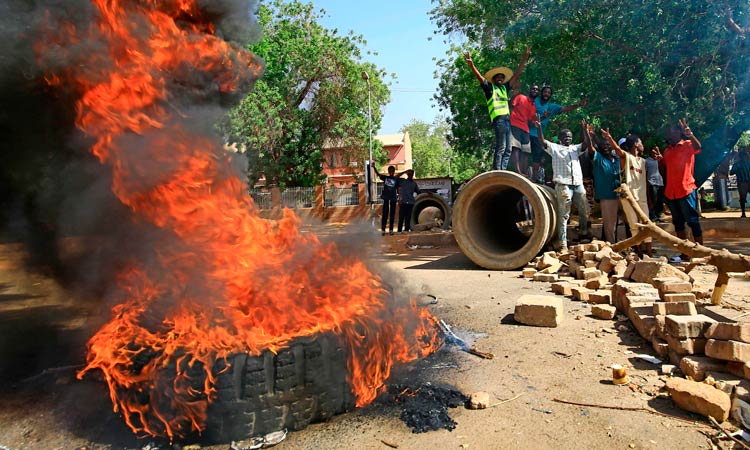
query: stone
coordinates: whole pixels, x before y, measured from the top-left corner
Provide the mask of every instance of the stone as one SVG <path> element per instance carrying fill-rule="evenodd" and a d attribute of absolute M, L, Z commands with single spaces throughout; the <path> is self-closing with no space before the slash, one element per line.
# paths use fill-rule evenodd
<path fill-rule="evenodd" d="M 602 272 L 597 269 L 594 267 L 588 267 L 582 270 L 582 278 L 586 280 L 588 280 L 598 278 L 602 276 Z"/>
<path fill-rule="evenodd" d="M 554 264 L 546 268 L 539 271 L 539 273 L 548 274 L 556 274 L 561 271 L 564 265 L 563 263 L 558 261 Z"/>
<path fill-rule="evenodd" d="M 726 372 L 742 378 L 748 378 L 745 373 L 745 368 L 744 370 L 745 363 L 733 361 L 726 361 Z"/>
<path fill-rule="evenodd" d="M 690 338 L 680 339 L 667 334 L 665 337 L 671 351 L 672 351 L 679 355 L 686 355 L 703 354 L 706 346 L 707 340 L 704 338 Z"/>
<path fill-rule="evenodd" d="M 668 334 L 666 331 L 666 315 L 655 315 L 656 323 L 655 336 L 656 336 L 665 341 Z"/>
<path fill-rule="evenodd" d="M 743 374 L 744 378 L 749 379 L 750 379 L 750 362 L 744 362 L 743 365 L 742 370 L 743 368 Z"/>
<path fill-rule="evenodd" d="M 729 395 L 732 395 L 736 387 L 740 385 L 743 381 L 747 381 L 739 377 L 729 374 L 721 372 L 717 372 L 707 371 L 706 374 L 706 379 L 709 380 L 709 379 L 713 380 L 713 386 L 725 392 Z"/>
<path fill-rule="evenodd" d="M 533 268 L 524 268 L 522 272 L 524 278 L 533 278 L 533 277 L 537 272 L 537 270 Z"/>
<path fill-rule="evenodd" d="M 660 338 L 655 335 L 652 338 L 652 346 L 654 350 L 657 355 L 662 358 L 667 357 L 669 353 L 669 346 L 667 342 Z"/>
<path fill-rule="evenodd" d="M 555 274 L 551 274 L 539 273 L 539 272 L 533 275 L 533 281 L 546 282 L 552 282 L 557 281 L 557 275 Z"/>
<path fill-rule="evenodd" d="M 596 290 L 588 294 L 588 302 L 591 303 L 601 305 L 611 305 L 611 291 L 607 290 Z M 612 308 L 616 310 L 615 306 Z"/>
<path fill-rule="evenodd" d="M 590 292 L 593 292 L 593 290 L 586 288 L 582 286 L 576 286 L 571 288 L 573 299 L 580 301 L 588 301 L 588 296 Z"/>
<path fill-rule="evenodd" d="M 571 289 L 574 285 L 567 281 L 559 281 L 552 283 L 551 288 L 552 292 L 559 295 L 569 296 L 572 295 Z"/>
<path fill-rule="evenodd" d="M 696 299 L 695 295 L 691 292 L 687 293 L 670 293 L 664 294 L 660 297 L 666 302 L 679 302 L 687 301 L 695 303 Z"/>
<path fill-rule="evenodd" d="M 731 405 L 731 399 L 726 393 L 706 384 L 674 377 L 667 380 L 666 387 L 676 405 L 682 409 L 713 418 L 720 423 L 727 419 Z"/>
<path fill-rule="evenodd" d="M 582 251 L 585 252 L 593 252 L 595 253 L 599 251 L 601 247 L 601 241 L 596 241 L 598 242 L 593 242 L 586 244 L 582 244 Z"/>
<path fill-rule="evenodd" d="M 750 402 L 750 381 L 743 379 L 734 387 L 733 396 L 742 400 L 746 402 Z"/>
<path fill-rule="evenodd" d="M 627 261 L 627 266 L 623 274 L 625 278 L 630 279 L 635 269 L 635 262 L 633 261 L 629 261 L 628 263 Z"/>
<path fill-rule="evenodd" d="M 610 256 L 614 253 L 611 248 L 607 246 L 603 246 L 595 255 L 595 259 L 598 261 L 602 261 L 605 258 L 610 258 Z"/>
<path fill-rule="evenodd" d="M 650 297 L 654 300 L 658 300 L 658 291 L 649 284 L 645 283 L 634 283 L 623 280 L 617 280 L 612 287 L 612 303 L 621 311 L 626 312 L 629 306 L 630 300 L 626 300 L 626 296 L 634 297 L 636 296 L 641 297 L 646 296 Z"/>
<path fill-rule="evenodd" d="M 675 372 L 676 368 L 678 368 L 674 365 L 668 364 L 663 364 L 660 369 L 661 374 L 666 375 L 670 375 Z"/>
<path fill-rule="evenodd" d="M 632 307 L 630 310 L 629 318 L 640 335 L 647 341 L 651 341 L 654 335 L 656 327 L 656 318 L 652 315 L 653 309 L 651 305 L 646 306 L 642 306 Z"/>
<path fill-rule="evenodd" d="M 660 284 L 657 288 L 661 297 L 665 294 L 678 293 L 691 293 L 693 286 L 691 282 L 685 281 L 673 281 L 671 280 Z"/>
<path fill-rule="evenodd" d="M 607 274 L 611 272 L 614 268 L 616 264 L 616 262 L 612 260 L 609 256 L 604 256 L 599 263 L 598 268 L 601 272 Z"/>
<path fill-rule="evenodd" d="M 650 297 L 645 296 L 631 295 L 629 294 L 625 296 L 623 303 L 622 301 L 623 311 L 628 315 L 628 311 L 634 307 L 638 307 L 647 306 L 653 309 L 653 304 L 657 299 Z"/>
<path fill-rule="evenodd" d="M 517 301 L 514 312 L 514 320 L 520 323 L 533 326 L 548 327 L 556 327 L 562 322 L 564 315 L 563 301 L 559 298 L 551 296 L 535 295 L 523 295 Z"/>
<path fill-rule="evenodd" d="M 694 288 L 692 291 L 695 295 L 697 299 L 706 299 L 711 297 L 712 295 L 713 289 L 711 288 Z"/>
<path fill-rule="evenodd" d="M 662 285 L 666 283 L 677 282 L 682 282 L 683 280 L 679 278 L 665 277 L 658 277 L 651 280 L 651 284 L 657 289 L 661 289 Z"/>
<path fill-rule="evenodd" d="M 619 260 L 614 267 L 611 272 L 615 275 L 621 278 L 627 278 L 626 275 L 628 264 L 625 260 Z"/>
<path fill-rule="evenodd" d="M 584 251 L 583 254 L 583 260 L 586 261 L 594 261 L 596 260 L 597 252 L 593 251 Z"/>
<path fill-rule="evenodd" d="M 655 315 L 697 315 L 697 311 L 694 303 L 690 302 L 672 302 L 668 303 L 664 302 L 655 302 L 653 305 Z"/>
<path fill-rule="evenodd" d="M 536 269 L 541 270 L 559 263 L 559 261 L 554 252 L 545 252 L 539 260 L 536 265 Z"/>
<path fill-rule="evenodd" d="M 680 366 L 681 362 L 681 361 L 684 357 L 670 350 L 669 353 L 669 359 L 670 363 L 676 366 Z"/>
<path fill-rule="evenodd" d="M 688 316 L 684 315 L 666 315 L 666 327 L 667 333 L 674 337 L 682 339 L 688 338 L 703 337 L 705 332 L 711 324 L 716 323 L 713 319 L 701 314 Z"/>
<path fill-rule="evenodd" d="M 685 356 L 682 360 L 679 366 L 682 373 L 696 381 L 704 381 L 707 372 L 720 372 L 725 371 L 726 363 L 704 356 L 691 355 L 693 356 Z"/>
<path fill-rule="evenodd" d="M 475 409 L 473 410 L 482 409 L 486 409 L 490 404 L 490 395 L 486 392 L 475 392 L 470 395 L 469 402 L 469 409 Z"/>
<path fill-rule="evenodd" d="M 595 290 L 600 289 L 609 284 L 609 278 L 605 275 L 603 275 L 598 278 L 591 279 L 585 280 L 584 287 Z"/>
<path fill-rule="evenodd" d="M 600 319 L 609 320 L 613 319 L 616 315 L 616 307 L 606 304 L 596 304 L 592 306 L 591 312 L 593 316 Z"/>
<path fill-rule="evenodd" d="M 713 339 L 709 339 L 704 350 L 706 355 L 714 358 L 727 361 L 746 362 L 750 361 L 750 344 L 732 340 L 726 341 Z"/>
<path fill-rule="evenodd" d="M 629 277 L 635 281 L 640 282 L 651 283 L 654 278 L 677 278 L 681 280 L 690 282 L 690 277 L 685 273 L 666 263 L 655 261 L 639 261 L 634 263 L 635 265 L 634 270 Z"/>
<path fill-rule="evenodd" d="M 724 322 L 717 322 L 709 327 L 705 334 L 706 338 L 721 340 L 732 340 L 746 343 L 750 343 L 750 323 L 744 322 L 736 322 L 732 323 Z"/>

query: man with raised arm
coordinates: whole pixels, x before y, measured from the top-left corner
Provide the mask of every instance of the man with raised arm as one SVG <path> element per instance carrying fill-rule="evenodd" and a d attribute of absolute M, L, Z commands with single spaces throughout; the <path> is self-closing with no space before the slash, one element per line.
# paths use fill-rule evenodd
<path fill-rule="evenodd" d="M 571 203 L 575 204 L 578 210 L 579 222 L 579 237 L 582 242 L 588 241 L 588 215 L 585 188 L 584 190 L 582 172 L 579 160 L 582 144 L 572 145 L 572 131 L 563 128 L 558 135 L 558 143 L 545 141 L 540 121 L 536 120 L 534 124 L 537 130 L 540 141 L 544 149 L 552 158 L 553 178 L 558 205 L 558 228 L 557 233 L 560 240 L 561 251 L 567 250 L 567 227 L 571 211 Z"/>
<path fill-rule="evenodd" d="M 677 125 L 673 125 L 668 129 L 666 137 L 668 145 L 663 154 L 661 160 L 665 168 L 666 177 L 664 194 L 672 215 L 672 219 L 677 237 L 681 239 L 686 239 L 686 224 L 691 228 L 694 241 L 703 245 L 702 231 L 697 208 L 697 188 L 694 176 L 695 155 L 701 152 L 701 143 L 693 134 L 685 119 L 681 119 Z M 689 258 L 684 254 L 671 259 L 676 262 Z"/>
<path fill-rule="evenodd" d="M 506 170 L 511 154 L 511 134 L 510 119 L 509 94 L 512 87 L 516 85 L 520 76 L 531 53 L 528 46 L 524 55 L 515 73 L 509 67 L 495 67 L 483 75 L 479 71 L 474 64 L 470 52 L 465 52 L 465 59 L 472 72 L 479 82 L 485 94 L 489 114 L 495 136 L 495 143 L 492 169 L 497 170 Z"/>

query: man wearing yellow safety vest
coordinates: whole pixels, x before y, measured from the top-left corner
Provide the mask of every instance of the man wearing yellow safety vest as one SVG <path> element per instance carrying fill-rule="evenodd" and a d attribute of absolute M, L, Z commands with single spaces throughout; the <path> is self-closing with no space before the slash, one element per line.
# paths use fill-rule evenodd
<path fill-rule="evenodd" d="M 511 136 L 509 100 L 511 87 L 516 87 L 519 78 L 531 53 L 528 46 L 520 64 L 514 73 L 509 67 L 495 67 L 483 75 L 479 72 L 473 62 L 470 52 L 465 53 L 466 61 L 475 76 L 479 81 L 487 99 L 487 105 L 495 136 L 495 144 L 493 162 L 493 170 L 506 170 L 511 156 Z"/>

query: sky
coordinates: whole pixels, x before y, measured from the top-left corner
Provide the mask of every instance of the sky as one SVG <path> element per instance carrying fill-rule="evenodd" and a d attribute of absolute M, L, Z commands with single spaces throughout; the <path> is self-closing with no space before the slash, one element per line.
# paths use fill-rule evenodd
<path fill-rule="evenodd" d="M 432 99 L 432 95 L 437 91 L 438 81 L 434 76 L 437 60 L 443 58 L 448 48 L 442 36 L 433 34 L 436 28 L 431 22 L 428 13 L 432 8 L 431 0 L 312 0 L 313 5 L 326 11 L 325 17 L 320 20 L 321 25 L 330 29 L 337 28 L 340 35 L 346 35 L 350 29 L 367 40 L 367 49 L 378 55 L 363 55 L 364 59 L 385 70 L 387 74 L 395 73 L 397 78 L 390 81 L 391 101 L 384 109 L 384 114 L 380 130 L 374 130 L 378 134 L 395 134 L 414 118 L 431 124 L 439 112 Z"/>

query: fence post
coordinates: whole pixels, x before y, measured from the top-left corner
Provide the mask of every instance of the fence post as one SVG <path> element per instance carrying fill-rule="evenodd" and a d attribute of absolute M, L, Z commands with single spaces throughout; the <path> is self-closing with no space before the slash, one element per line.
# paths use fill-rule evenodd
<path fill-rule="evenodd" d="M 271 208 L 274 209 L 280 209 L 282 205 L 281 196 L 281 191 L 279 187 L 272 187 L 270 188 L 271 198 Z"/>
<path fill-rule="evenodd" d="M 313 215 L 322 220 L 325 216 L 326 211 L 325 204 L 325 194 L 324 196 L 325 187 L 322 185 L 316 185 L 314 188 L 314 192 Z"/>

